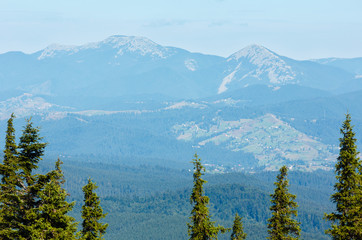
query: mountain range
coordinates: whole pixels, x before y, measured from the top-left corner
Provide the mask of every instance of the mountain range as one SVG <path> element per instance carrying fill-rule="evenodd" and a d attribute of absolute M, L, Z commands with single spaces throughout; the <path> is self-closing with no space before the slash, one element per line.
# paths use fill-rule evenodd
<path fill-rule="evenodd" d="M 190 52 L 179 48 L 161 46 L 146 38 L 140 37 L 112 36 L 102 41 L 79 46 L 51 45 L 40 51 L 30 54 L 26 54 L 19 52 L 10 52 L 0 55 L 0 80 L 3 87 L 1 92 L 27 92 L 55 96 L 116 96 L 142 94 L 160 94 L 180 98 L 196 98 L 205 97 L 255 84 L 264 84 L 276 87 L 289 84 L 293 84 L 335 92 L 345 92 L 349 90 L 349 85 L 357 86 L 357 89 L 362 89 L 362 85 L 359 80 L 362 69 L 358 67 L 362 59 L 325 59 L 309 61 L 297 61 L 277 54 L 262 46 L 256 45 L 248 46 L 226 58 Z"/>
<path fill-rule="evenodd" d="M 255 170 L 274 170 L 284 163 L 302 170 L 329 169 L 333 166 L 338 148 L 338 129 L 347 110 L 351 113 L 357 129 L 362 125 L 362 112 L 359 107 L 362 96 L 362 58 L 346 59 L 329 58 L 298 61 L 278 54 L 260 45 L 248 46 L 226 58 L 187 51 L 179 48 L 162 46 L 146 38 L 116 35 L 99 42 L 78 46 L 53 45 L 34 53 L 11 52 L 0 54 L 0 108 L 1 132 L 5 127 L 5 121 L 13 111 L 18 117 L 18 126 L 24 123 L 23 118 L 31 116 L 41 125 L 49 145 L 49 152 L 56 155 L 62 154 L 70 157 L 93 156 L 120 161 L 134 157 L 139 160 L 174 166 L 184 166 L 195 151 L 202 153 L 212 171 Z"/>

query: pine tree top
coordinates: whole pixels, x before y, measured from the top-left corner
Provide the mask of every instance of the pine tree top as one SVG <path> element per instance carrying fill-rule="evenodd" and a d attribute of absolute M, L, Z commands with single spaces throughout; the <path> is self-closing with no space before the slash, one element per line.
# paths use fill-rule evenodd
<path fill-rule="evenodd" d="M 269 235 L 268 239 L 275 240 L 289 240 L 298 239 L 300 235 L 300 223 L 291 217 L 293 216 L 297 217 L 297 212 L 296 208 L 299 207 L 295 201 L 296 196 L 288 192 L 288 188 L 289 184 L 287 178 L 287 174 L 288 168 L 284 165 L 277 176 L 277 180 L 274 184 L 276 187 L 274 193 L 270 195 L 272 199 L 271 198 L 272 206 L 269 208 L 272 212 L 272 217 L 269 219 L 268 230 Z"/>
<path fill-rule="evenodd" d="M 231 240 L 242 240 L 246 239 L 247 234 L 243 231 L 242 219 L 236 212 L 233 225 L 231 237 Z"/>
<path fill-rule="evenodd" d="M 336 211 L 325 215 L 325 218 L 333 223 L 331 227 L 325 232 L 331 235 L 333 239 L 349 239 L 353 240 L 362 239 L 362 163 L 358 156 L 359 153 L 357 149 L 355 134 L 353 130 L 353 125 L 351 125 L 351 116 L 348 112 L 340 130 L 342 137 L 339 139 L 340 143 L 340 150 L 335 169 L 336 177 L 337 181 L 334 186 L 335 192 L 331 197 L 332 202 L 336 203 Z"/>
<path fill-rule="evenodd" d="M 8 119 L 7 123 L 7 127 L 5 140 L 4 159 L 3 163 L 6 164 L 14 164 L 11 162 L 15 160 L 14 159 L 17 153 L 17 146 L 15 140 L 15 130 L 13 126 L 13 120 L 15 119 L 15 115 L 13 113 L 9 119 Z"/>
<path fill-rule="evenodd" d="M 38 168 L 38 164 L 41 159 L 42 155 L 43 157 L 45 146 L 46 148 L 47 143 L 41 142 L 43 138 L 39 134 L 39 127 L 33 127 L 33 124 L 29 118 L 20 138 L 19 147 L 18 145 L 19 151 L 19 159 L 20 165 L 25 175 L 29 175 L 32 174 L 32 171 Z"/>
<path fill-rule="evenodd" d="M 203 184 L 207 182 L 201 178 L 205 169 L 201 164 L 201 160 L 196 153 L 192 162 L 194 165 L 194 172 L 193 177 L 194 181 L 194 185 L 190 199 L 190 203 L 194 206 L 191 212 L 190 220 L 191 222 L 187 224 L 188 226 L 188 232 L 190 239 L 195 240 L 206 240 L 217 239 L 218 232 L 224 232 L 228 230 L 222 226 L 214 226 L 215 222 L 211 221 L 208 207 L 209 199 L 208 197 L 204 195 Z"/>
<path fill-rule="evenodd" d="M 104 218 L 105 218 L 107 214 L 104 214 L 102 209 L 100 205 L 100 200 L 98 195 L 93 191 L 98 188 L 94 182 L 89 178 L 87 184 L 82 188 L 84 195 L 84 204 L 82 207 L 82 218 L 83 218 L 81 235 L 82 235 L 81 239 L 88 240 L 98 240 L 103 239 L 103 235 L 104 235 L 109 224 L 104 224 L 99 221 Z"/>

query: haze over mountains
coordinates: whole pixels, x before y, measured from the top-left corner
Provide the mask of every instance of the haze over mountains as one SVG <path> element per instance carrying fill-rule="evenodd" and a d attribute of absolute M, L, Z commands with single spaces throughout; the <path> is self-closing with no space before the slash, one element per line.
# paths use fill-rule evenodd
<path fill-rule="evenodd" d="M 165 47 L 157 44 L 146 38 L 140 37 L 112 36 L 100 42 L 77 46 L 52 45 L 40 51 L 29 55 L 18 52 L 9 52 L 1 55 L 1 82 L 5 84 L 1 91 L 12 91 L 17 90 L 40 94 L 62 96 L 78 95 L 89 96 L 114 96 L 140 94 L 163 94 L 171 97 L 186 98 L 199 98 L 255 84 L 264 84 L 274 86 L 293 84 L 310 87 L 341 92 L 346 90 L 345 83 L 350 81 L 362 85 L 356 79 L 361 73 L 361 69 L 342 67 L 362 62 L 358 59 L 334 61 L 297 61 L 277 54 L 262 46 L 254 45 L 246 47 L 227 58 L 190 52 L 174 47 Z"/>
<path fill-rule="evenodd" d="M 311 170 L 328 168 L 333 165 L 339 134 L 338 129 L 348 108 L 357 127 L 361 126 L 362 112 L 359 107 L 362 96 L 362 58 L 348 59 L 323 59 L 307 61 L 299 61 L 279 55 L 261 45 L 248 46 L 226 58 L 187 51 L 176 47 L 164 47 L 144 37 L 112 36 L 102 41 L 79 46 L 52 45 L 32 54 L 10 52 L 0 55 L 0 117 L 4 122 L 13 111 L 20 118 L 33 115 L 40 123 L 50 144 L 49 149 L 54 154 L 62 153 L 71 156 L 79 154 L 104 154 L 113 159 L 131 157 L 162 159 L 161 163 L 180 164 L 187 163 L 195 150 L 200 151 L 217 170 L 224 171 L 226 166 L 231 169 L 275 169 L 282 164 L 288 164 L 301 169 Z"/>

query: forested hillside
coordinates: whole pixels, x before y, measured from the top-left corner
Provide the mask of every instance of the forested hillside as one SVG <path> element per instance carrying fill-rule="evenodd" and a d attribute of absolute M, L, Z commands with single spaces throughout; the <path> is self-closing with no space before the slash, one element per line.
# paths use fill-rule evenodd
<path fill-rule="evenodd" d="M 69 200 L 77 201 L 73 215 L 79 220 L 79 209 L 81 205 L 82 193 L 78 186 L 85 184 L 88 176 L 92 177 L 99 187 L 97 191 L 101 197 L 103 209 L 109 214 L 104 221 L 110 224 L 105 239 L 186 239 L 188 218 L 191 210 L 189 199 L 191 193 L 192 173 L 188 170 L 177 170 L 159 166 L 143 165 L 137 165 L 131 166 L 100 163 L 67 161 L 63 167 L 67 181 L 65 186 L 70 194 Z M 210 211 L 212 219 L 227 227 L 231 227 L 234 215 L 238 212 L 243 218 L 245 232 L 249 234 L 247 239 L 264 239 L 267 235 L 266 222 L 270 215 L 269 209 L 270 199 L 269 195 L 272 191 L 275 178 L 275 172 L 250 174 L 240 173 L 218 174 L 208 174 L 204 176 L 207 181 L 205 194 L 210 197 Z M 300 205 L 298 218 L 302 223 L 302 236 L 306 239 L 328 239 L 324 232 L 328 227 L 328 223 L 323 220 L 323 212 L 329 212 L 334 208 L 329 199 L 333 189 L 334 176 L 333 172 L 319 171 L 311 173 L 297 172 L 292 171 L 289 176 L 291 187 L 291 192 L 297 195 L 297 201 Z M 45 172 L 49 167 L 48 160 L 40 168 Z M 229 234 L 220 235 L 220 239 L 228 239 Z"/>
<path fill-rule="evenodd" d="M 12 115 L 7 124 L 6 141 L 1 167 L 0 222 L 3 226 L 2 236 L 30 239 L 35 237 L 41 239 L 72 239 L 78 236 L 85 236 L 91 232 L 100 237 L 106 232 L 107 239 L 187 239 L 187 224 L 190 220 L 190 213 L 195 214 L 190 203 L 199 201 L 194 194 L 198 183 L 204 185 L 205 193 L 202 188 L 198 192 L 205 197 L 204 203 L 211 220 L 209 224 L 213 225 L 215 221 L 225 227 L 217 226 L 215 234 L 209 239 L 216 239 L 220 230 L 218 239 L 229 239 L 230 232 L 224 230 L 231 228 L 235 214 L 242 216 L 245 232 L 249 239 L 263 239 L 268 236 L 272 214 L 271 196 L 274 189 L 276 171 L 247 173 L 232 170 L 228 173 L 215 173 L 215 168 L 209 168 L 207 175 L 201 172 L 197 175 L 197 165 L 204 171 L 201 161 L 196 154 L 189 168 L 171 168 L 154 164 L 140 164 L 129 159 L 124 164 L 106 163 L 101 157 L 98 163 L 85 158 L 74 159 L 64 156 L 65 165 L 59 160 L 55 162 L 51 157 L 42 158 L 46 146 L 39 134 L 39 128 L 34 127 L 29 119 L 17 144 Z M 336 181 L 333 172 L 320 170 L 311 172 L 291 171 L 289 175 L 290 180 L 290 195 L 294 200 L 293 207 L 296 215 L 293 220 L 300 225 L 302 239 L 329 239 L 325 232 L 331 225 L 323 218 L 326 212 L 333 217 L 334 205 L 330 200 L 331 195 L 339 205 L 338 193 L 332 193 L 345 182 Z M 347 179 L 346 183 L 359 195 L 360 161 L 357 155 L 355 134 L 352 130 L 350 115 L 348 113 L 341 129 L 343 136 L 340 140 L 341 145 L 340 154 L 337 160 L 336 173 Z M 97 224 L 87 230 L 87 222 L 91 214 L 96 214 Z M 82 223 L 82 229 L 76 234 L 76 220 Z M 286 177 L 287 166 L 283 166 L 279 171 Z M 287 190 L 289 186 L 288 181 L 280 185 Z M 327 230 L 331 234 L 341 234 L 335 230 Z M 57 220 L 67 224 L 58 226 Z M 273 198 L 273 204 L 277 203 L 279 199 Z M 355 181 L 349 182 L 350 177 L 355 177 Z M 48 210 L 53 208 L 54 215 Z M 348 160 L 355 164 L 350 166 Z M 15 213 L 8 216 L 9 211 Z"/>

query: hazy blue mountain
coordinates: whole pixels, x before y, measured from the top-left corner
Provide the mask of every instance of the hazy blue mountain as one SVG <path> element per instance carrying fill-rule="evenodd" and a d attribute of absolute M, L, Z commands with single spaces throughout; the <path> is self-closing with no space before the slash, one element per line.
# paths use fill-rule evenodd
<path fill-rule="evenodd" d="M 359 79 L 355 77 L 358 72 L 355 62 L 340 60 L 344 65 L 329 64 L 328 60 L 312 61 L 298 61 L 279 55 L 264 47 L 256 45 L 248 46 L 227 58 L 190 52 L 178 48 L 161 46 L 144 37 L 112 36 L 100 42 L 77 46 L 52 45 L 33 54 L 11 52 L 0 55 L 0 109 L 1 131 L 5 132 L 5 122 L 12 112 L 16 113 L 18 130 L 24 123 L 24 118 L 31 116 L 42 128 L 43 133 L 49 143 L 48 152 L 53 155 L 82 156 L 93 161 L 101 156 L 102 161 L 118 162 L 134 158 L 137 163 L 146 159 L 169 166 L 184 166 L 195 151 L 205 157 L 209 169 L 214 171 L 257 170 L 277 169 L 282 163 L 304 170 L 329 169 L 333 166 L 339 137 L 339 128 L 347 109 L 351 113 L 358 132 L 362 122 L 362 112 L 359 105 L 362 100 Z M 349 92 L 342 95 L 336 92 Z"/>
<path fill-rule="evenodd" d="M 272 86 L 279 86 L 293 84 L 329 91 L 341 92 L 346 90 L 341 88 L 345 83 L 354 79 L 354 75 L 342 69 L 331 66 L 323 65 L 310 61 L 297 61 L 277 54 L 262 46 L 256 45 L 251 45 L 231 55 L 227 60 L 228 64 L 227 75 L 222 81 L 218 89 L 218 94 L 229 90 L 256 84 L 262 84 Z"/>
<path fill-rule="evenodd" d="M 361 89 L 362 83 L 362 58 L 353 58 L 349 59 L 335 58 L 324 58 L 326 59 L 322 59 L 312 60 L 314 61 L 327 66 L 332 66 L 337 68 L 342 69 L 350 73 L 355 77 L 347 82 L 339 88 L 344 92 L 355 91 Z"/>
<path fill-rule="evenodd" d="M 9 97 L 16 97 L 23 93 L 29 93 L 37 95 L 47 95 L 64 102 L 68 98 L 105 98 L 129 95 L 160 94 L 176 98 L 195 98 L 206 97 L 252 85 L 266 85 L 276 87 L 293 84 L 327 91 L 344 92 L 362 88 L 355 80 L 356 73 L 349 72 L 347 67 L 336 65 L 320 64 L 315 61 L 298 61 L 281 56 L 262 46 L 254 45 L 249 46 L 233 54 L 227 58 L 190 52 L 179 48 L 162 46 L 144 37 L 120 36 L 116 35 L 99 42 L 76 46 L 51 45 L 44 49 L 32 54 L 26 54 L 19 52 L 10 52 L 0 55 L 0 82 L 2 87 L 0 94 Z M 345 88 L 348 82 L 354 84 L 353 88 Z"/>
<path fill-rule="evenodd" d="M 234 90 L 230 90 L 220 94 L 204 99 L 207 101 L 216 101 L 220 99 L 228 99 L 230 98 L 238 101 L 237 105 L 245 105 L 249 106 L 271 104 L 290 101 L 292 100 L 311 99 L 322 97 L 333 96 L 330 92 L 325 91 L 314 88 L 306 87 L 295 84 L 291 84 L 279 86 L 258 85 L 254 84 L 256 85 L 251 85 Z"/>
<path fill-rule="evenodd" d="M 12 52 L 0 55 L 0 82 L 5 86 L 2 91 L 15 89 L 37 94 L 61 96 L 88 96 L 100 97 L 117 96 L 137 94 L 163 94 L 176 97 L 194 97 L 211 95 L 216 93 L 216 89 L 222 72 L 222 63 L 224 59 L 220 57 L 189 52 L 178 48 L 161 46 L 146 38 L 121 36 L 113 36 L 100 42 L 77 46 L 52 45 L 40 51 L 30 55 L 16 52 Z"/>
<path fill-rule="evenodd" d="M 338 58 L 332 58 L 316 59 L 312 61 L 314 61 L 321 64 L 332 66 L 343 69 L 351 73 L 355 74 L 357 78 L 361 78 L 362 72 L 362 57 L 358 58 L 352 58 L 348 59 Z"/>

